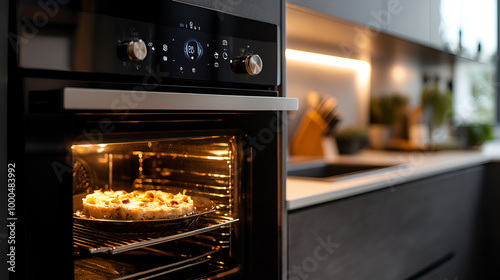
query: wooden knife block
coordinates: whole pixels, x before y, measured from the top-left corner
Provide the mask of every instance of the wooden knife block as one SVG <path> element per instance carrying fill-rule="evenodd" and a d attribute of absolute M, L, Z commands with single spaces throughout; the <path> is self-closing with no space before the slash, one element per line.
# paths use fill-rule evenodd
<path fill-rule="evenodd" d="M 295 136 L 291 142 L 290 154 L 296 156 L 305 156 L 324 157 L 324 152 L 322 146 L 322 140 L 328 129 L 328 125 L 320 115 L 314 110 L 308 110 L 302 120 Z"/>

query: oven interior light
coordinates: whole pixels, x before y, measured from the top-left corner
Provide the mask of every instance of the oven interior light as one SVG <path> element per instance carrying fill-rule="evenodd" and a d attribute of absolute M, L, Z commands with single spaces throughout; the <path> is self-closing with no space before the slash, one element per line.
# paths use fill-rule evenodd
<path fill-rule="evenodd" d="M 369 63 L 365 61 L 347 58 L 328 55 L 296 50 L 292 49 L 286 49 L 286 59 L 312 63 L 344 68 L 355 70 L 360 72 L 364 72 L 369 71 L 370 67 Z"/>
<path fill-rule="evenodd" d="M 222 156 L 205 156 L 205 159 L 212 160 L 226 160 L 230 158 L 223 156 Z"/>
<path fill-rule="evenodd" d="M 78 145 L 72 145 L 71 147 L 72 149 L 79 148 L 84 148 L 95 147 L 104 148 L 108 145 L 106 144 L 96 144 L 98 145 L 90 144 L 80 144 Z"/>
<path fill-rule="evenodd" d="M 210 153 L 217 156 L 226 156 L 230 153 L 226 150 L 211 150 Z"/>
<path fill-rule="evenodd" d="M 76 148 L 74 147 L 78 148 L 80 147 L 85 148 L 94 146 L 91 144 L 83 144 L 81 145 L 73 145 L 72 148 Z"/>

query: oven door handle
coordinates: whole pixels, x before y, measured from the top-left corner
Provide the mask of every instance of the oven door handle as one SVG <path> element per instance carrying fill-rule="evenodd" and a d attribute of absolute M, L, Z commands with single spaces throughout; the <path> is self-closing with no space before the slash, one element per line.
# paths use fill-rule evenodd
<path fill-rule="evenodd" d="M 67 110 L 114 110 L 118 111 L 129 110 L 185 110 L 208 111 L 294 111 L 298 110 L 298 98 L 255 96 L 226 95 L 166 92 L 136 91 L 80 88 L 67 87 L 63 89 L 63 108 Z"/>

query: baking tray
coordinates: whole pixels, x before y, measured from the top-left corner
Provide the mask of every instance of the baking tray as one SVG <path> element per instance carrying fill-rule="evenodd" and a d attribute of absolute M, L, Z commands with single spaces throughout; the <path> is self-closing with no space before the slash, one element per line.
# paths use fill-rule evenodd
<path fill-rule="evenodd" d="M 174 218 L 168 219 L 136 220 L 122 220 L 100 219 L 84 216 L 79 210 L 73 214 L 74 222 L 96 230 L 110 232 L 133 233 L 165 232 L 178 230 L 184 228 L 189 227 L 197 223 L 200 217 L 216 211 L 215 203 L 207 198 L 199 197 L 192 197 L 195 210 L 190 214 Z"/>

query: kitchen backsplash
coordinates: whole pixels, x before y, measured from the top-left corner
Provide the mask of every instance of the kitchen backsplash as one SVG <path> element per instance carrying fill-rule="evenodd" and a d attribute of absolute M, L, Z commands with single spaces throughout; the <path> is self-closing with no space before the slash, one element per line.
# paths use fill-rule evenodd
<path fill-rule="evenodd" d="M 419 107 L 425 86 L 424 76 L 430 79 L 439 78 L 438 87 L 444 91 L 451 87 L 454 95 L 453 114 L 455 122 L 462 123 L 475 118 L 471 116 L 477 114 L 470 107 L 470 96 L 474 86 L 485 96 L 495 88 L 488 78 L 496 71 L 493 63 L 479 62 L 397 37 L 385 33 L 368 30 L 366 26 L 354 23 L 291 4 L 287 4 L 287 49 L 299 50 L 341 58 L 347 58 L 368 62 L 369 72 L 361 75 L 359 71 L 340 65 L 326 65 L 294 60 L 287 58 L 286 87 L 286 96 L 299 98 L 301 110 L 289 115 L 289 137 L 292 138 L 304 113 L 308 108 L 307 94 L 314 91 L 321 95 L 335 97 L 338 101 L 338 109 L 343 118 L 338 127 L 348 127 L 355 126 L 367 129 L 369 122 L 369 102 L 371 97 L 386 95 L 399 94 L 407 97 L 409 109 Z M 483 109 L 495 112 L 496 108 L 488 108 L 483 105 Z M 478 78 L 476 73 L 483 73 Z"/>

